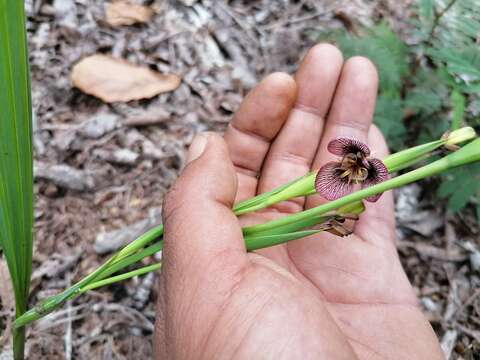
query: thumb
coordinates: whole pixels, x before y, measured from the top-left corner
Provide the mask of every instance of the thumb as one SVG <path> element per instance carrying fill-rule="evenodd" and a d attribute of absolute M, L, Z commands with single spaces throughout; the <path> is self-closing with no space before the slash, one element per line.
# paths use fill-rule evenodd
<path fill-rule="evenodd" d="M 220 264 L 226 264 L 234 272 L 246 262 L 246 253 L 241 228 L 237 218 L 231 210 L 237 189 L 237 181 L 234 167 L 230 159 L 227 147 L 224 141 L 220 136 L 213 133 L 204 133 L 195 137 L 190 147 L 187 158 L 188 163 L 181 175 L 167 195 L 164 204 L 164 230 L 163 270 L 168 276 L 179 277 L 184 281 L 199 281 L 198 276 L 210 276 L 209 271 L 217 272 L 214 277 L 218 279 L 219 272 L 227 275 L 223 270 L 218 272 Z"/>

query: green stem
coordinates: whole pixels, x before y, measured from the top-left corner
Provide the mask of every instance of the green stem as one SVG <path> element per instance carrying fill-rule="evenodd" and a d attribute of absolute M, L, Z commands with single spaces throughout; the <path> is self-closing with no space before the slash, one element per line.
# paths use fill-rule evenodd
<path fill-rule="evenodd" d="M 281 226 L 291 224 L 298 221 L 302 221 L 310 217 L 322 215 L 346 205 L 366 198 L 425 178 L 425 177 L 432 176 L 449 169 L 455 167 L 480 160 L 480 138 L 466 145 L 459 150 L 443 158 L 410 172 L 372 186 L 355 192 L 334 201 L 329 202 L 314 208 L 297 213 L 272 221 L 243 229 L 244 235 L 248 235 L 263 232 Z"/>
<path fill-rule="evenodd" d="M 247 236 L 244 238 L 247 251 L 252 251 L 264 248 L 282 244 L 287 242 L 309 236 L 314 235 L 322 231 L 324 231 L 320 229 L 309 230 L 297 231 L 292 233 L 282 234 L 265 235 L 251 236 Z"/>
<path fill-rule="evenodd" d="M 427 40 L 428 43 L 431 43 L 434 35 L 435 31 L 439 24 L 441 19 L 451 7 L 455 4 L 457 0 L 451 0 L 442 11 L 436 14 L 430 31 Z"/>
<path fill-rule="evenodd" d="M 324 230 L 318 229 L 320 230 L 309 230 L 299 231 L 287 234 L 267 235 L 253 236 L 244 238 L 247 251 L 252 251 L 271 246 L 282 244 L 286 242 L 313 235 Z M 80 289 L 78 295 L 94 289 L 129 279 L 133 277 L 143 275 L 147 273 L 155 271 L 161 268 L 161 263 L 146 266 L 126 273 L 96 281 Z"/>
<path fill-rule="evenodd" d="M 119 271 L 152 255 L 162 250 L 163 245 L 163 241 L 158 241 L 142 250 L 123 259 L 114 264 L 101 274 L 101 276 L 97 277 L 96 281 L 101 280 Z"/>
<path fill-rule="evenodd" d="M 266 208 L 280 202 L 301 196 L 307 196 L 315 193 L 315 184 L 316 170 L 309 173 L 282 186 L 236 204 L 233 209 L 236 216 Z M 382 160 L 390 173 L 396 172 L 416 164 L 424 160 L 430 156 L 432 152 L 446 144 L 455 145 L 474 139 L 476 137 L 476 133 L 474 129 L 470 127 L 463 127 L 463 128 L 455 130 L 438 140 L 410 148 L 404 150 L 390 155 Z"/>
<path fill-rule="evenodd" d="M 14 359 L 17 360 L 22 360 L 24 359 L 25 337 L 25 333 L 26 329 L 27 328 L 24 327 L 20 328 L 14 328 L 13 333 L 13 339 Z"/>
<path fill-rule="evenodd" d="M 13 334 L 13 355 L 15 360 L 24 360 L 25 342 L 25 328 L 19 329 L 14 328 L 12 332 Z M 15 318 L 17 319 L 23 315 L 27 311 L 27 307 L 28 295 L 18 295 L 15 291 L 14 287 L 15 299 Z"/>
<path fill-rule="evenodd" d="M 84 287 L 79 290 L 79 294 L 104 286 L 109 285 L 113 283 L 121 281 L 137 276 L 141 275 L 158 270 L 161 266 L 161 263 L 157 263 L 152 265 L 147 266 L 125 273 L 115 276 L 98 281 L 92 283 Z"/>
<path fill-rule="evenodd" d="M 314 188 L 314 184 L 316 172 L 310 172 L 305 175 L 270 191 L 256 196 L 236 204 L 233 208 L 233 211 L 237 216 L 262 209 L 285 200 L 301 196 L 304 196 Z"/>
<path fill-rule="evenodd" d="M 383 161 L 384 164 L 387 168 L 390 173 L 396 172 L 411 166 L 429 157 L 432 152 L 445 144 L 447 140 L 438 140 L 420 145 L 407 149 L 401 151 L 390 155 L 386 157 Z"/>
<path fill-rule="evenodd" d="M 134 262 L 141 260 L 143 257 L 138 256 L 129 258 L 131 256 L 163 234 L 163 226 L 161 225 L 151 229 L 121 250 L 110 258 L 101 266 L 71 287 L 58 294 L 46 299 L 37 306 L 29 310 L 15 320 L 15 327 L 20 327 L 39 319 L 61 306 L 67 301 L 76 297 L 81 288 L 102 279 Z M 138 252 L 143 255 L 153 248 L 148 248 Z M 162 248 L 160 247 L 158 251 Z"/>

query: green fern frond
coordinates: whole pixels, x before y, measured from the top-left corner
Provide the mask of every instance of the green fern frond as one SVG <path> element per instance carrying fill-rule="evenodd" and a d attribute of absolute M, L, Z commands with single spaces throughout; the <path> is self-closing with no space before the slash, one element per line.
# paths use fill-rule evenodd
<path fill-rule="evenodd" d="M 408 49 L 401 39 L 392 31 L 386 23 L 381 23 L 368 29 L 363 29 L 361 37 L 354 36 L 344 33 L 333 38 L 347 58 L 356 55 L 365 56 L 372 60 L 378 69 L 380 82 L 380 90 L 390 92 L 395 91 L 399 91 L 402 85 L 402 79 L 408 72 Z"/>

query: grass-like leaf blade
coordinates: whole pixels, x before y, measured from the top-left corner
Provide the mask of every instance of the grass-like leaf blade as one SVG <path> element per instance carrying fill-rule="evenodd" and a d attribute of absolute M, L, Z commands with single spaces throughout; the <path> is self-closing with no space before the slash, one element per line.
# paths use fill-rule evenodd
<path fill-rule="evenodd" d="M 24 2 L 13 0 L 0 0 L 0 243 L 10 271 L 15 295 L 16 315 L 21 315 L 27 308 L 31 272 L 32 254 L 33 196 L 33 184 L 31 102 L 25 23 Z M 14 334 L 14 350 L 16 359 L 23 359 L 23 347 L 24 335 L 22 330 Z"/>

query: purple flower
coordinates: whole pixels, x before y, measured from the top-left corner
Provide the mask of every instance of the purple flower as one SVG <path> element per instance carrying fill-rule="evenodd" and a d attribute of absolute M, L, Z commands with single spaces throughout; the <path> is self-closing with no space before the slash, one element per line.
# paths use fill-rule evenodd
<path fill-rule="evenodd" d="M 371 186 L 388 179 L 388 170 L 380 159 L 370 158 L 370 150 L 366 144 L 353 138 L 340 137 L 333 140 L 329 143 L 327 148 L 330 153 L 340 156 L 339 161 L 335 161 L 329 162 L 319 169 L 315 182 L 315 187 L 318 193 L 327 200 L 334 200 L 344 196 L 352 192 L 355 184 L 361 184 L 362 189 Z M 381 194 L 377 194 L 366 199 L 367 201 L 374 202 L 378 200 Z"/>

